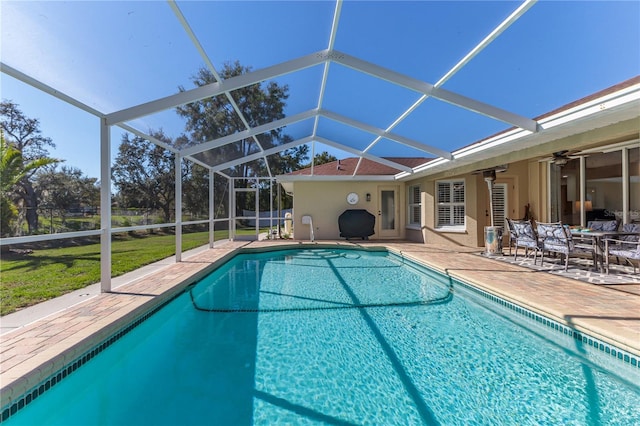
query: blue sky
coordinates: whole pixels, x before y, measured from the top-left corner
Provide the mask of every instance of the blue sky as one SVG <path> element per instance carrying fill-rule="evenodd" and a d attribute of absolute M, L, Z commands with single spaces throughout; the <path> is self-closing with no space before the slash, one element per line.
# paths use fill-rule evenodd
<path fill-rule="evenodd" d="M 179 86 L 192 87 L 190 79 L 204 63 L 168 4 L 163 1 L 125 2 L 43 2 L 1 1 L 1 59 L 5 63 L 101 111 L 108 113 L 176 93 Z M 640 74 L 640 1 L 567 2 L 539 1 L 490 45 L 441 87 L 530 118 Z M 344 1 L 335 42 L 335 50 L 433 84 L 521 4 L 513 1 L 486 2 L 428 1 L 398 2 Z M 238 61 L 256 70 L 327 48 L 336 3 L 328 1 L 248 2 L 178 1 L 177 3 L 217 70 L 227 61 Z M 50 153 L 93 177 L 99 176 L 99 136 L 98 119 L 1 73 L 0 90 L 2 98 L 16 102 L 27 116 L 40 119 L 43 134 L 52 138 L 57 147 Z M 332 63 L 322 107 L 384 129 L 419 98 L 419 94 Z M 431 98 L 394 129 L 395 133 L 450 151 L 511 126 Z M 317 107 L 323 67 L 319 66 L 275 79 L 291 88 L 286 113 L 293 114 Z M 371 135 L 322 118 L 318 134 L 361 150 L 375 139 Z M 184 124 L 172 110 L 142 118 L 134 123 L 142 131 L 161 128 L 173 138 L 183 132 Z M 431 156 L 384 140 L 371 151 L 380 156 Z M 309 135 L 313 124 L 309 120 L 286 129 L 295 138 Z M 124 131 L 112 128 L 113 152 Z M 330 149 L 338 158 L 351 155 Z"/>

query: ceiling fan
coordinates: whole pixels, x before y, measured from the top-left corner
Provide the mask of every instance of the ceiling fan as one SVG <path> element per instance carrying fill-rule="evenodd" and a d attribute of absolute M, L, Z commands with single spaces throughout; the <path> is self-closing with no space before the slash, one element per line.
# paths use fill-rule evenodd
<path fill-rule="evenodd" d="M 569 160 L 577 158 L 588 155 L 586 154 L 579 155 L 578 153 L 581 151 L 572 150 L 574 151 L 566 150 L 563 150 L 552 153 L 552 157 L 547 157 L 538 161 L 541 162 L 550 162 L 557 165 L 557 166 L 562 167 L 566 165 Z"/>

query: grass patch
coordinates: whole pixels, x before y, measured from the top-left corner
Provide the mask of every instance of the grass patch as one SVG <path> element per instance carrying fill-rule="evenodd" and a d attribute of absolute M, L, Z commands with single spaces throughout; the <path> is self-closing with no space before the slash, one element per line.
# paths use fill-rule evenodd
<path fill-rule="evenodd" d="M 100 243 L 85 243 L 84 245 L 37 249 L 30 253 L 3 253 L 0 265 L 0 315 L 6 315 L 15 311 L 62 295 L 100 281 Z M 112 238 L 112 277 L 116 277 L 175 254 L 175 235 L 140 235 L 118 234 Z M 206 245 L 208 241 L 209 232 L 196 232 L 182 235 L 182 245 L 183 251 Z M 228 231 L 216 231 L 215 240 L 228 238 Z M 246 233 L 255 233 L 254 229 Z"/>

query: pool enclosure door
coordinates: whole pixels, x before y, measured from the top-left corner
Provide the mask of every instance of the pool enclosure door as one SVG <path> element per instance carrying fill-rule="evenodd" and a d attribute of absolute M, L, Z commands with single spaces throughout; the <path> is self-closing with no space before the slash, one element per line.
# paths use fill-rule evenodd
<path fill-rule="evenodd" d="M 233 188 L 233 198 L 234 204 L 232 212 L 235 212 L 233 223 L 232 235 L 232 239 L 247 240 L 259 240 L 259 202 L 258 198 L 259 194 L 257 188 Z M 239 234 L 237 233 L 238 229 L 244 230 Z M 237 206 L 241 207 L 239 210 Z"/>
<path fill-rule="evenodd" d="M 376 222 L 376 233 L 379 238 L 399 238 L 399 225 L 398 221 L 399 217 L 398 188 L 397 186 L 384 186 L 378 188 L 378 198 L 379 202 L 378 209 L 378 216 Z"/>

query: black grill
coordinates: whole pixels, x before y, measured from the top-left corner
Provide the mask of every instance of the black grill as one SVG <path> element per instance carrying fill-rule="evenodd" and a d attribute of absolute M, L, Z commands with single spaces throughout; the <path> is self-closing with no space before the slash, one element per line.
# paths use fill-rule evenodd
<path fill-rule="evenodd" d="M 367 240 L 369 236 L 374 235 L 375 216 L 364 209 L 351 209 L 343 212 L 339 217 L 339 224 L 340 236 L 347 239 L 352 238 L 362 238 L 363 240 Z"/>

